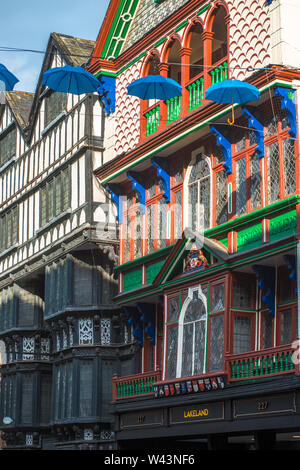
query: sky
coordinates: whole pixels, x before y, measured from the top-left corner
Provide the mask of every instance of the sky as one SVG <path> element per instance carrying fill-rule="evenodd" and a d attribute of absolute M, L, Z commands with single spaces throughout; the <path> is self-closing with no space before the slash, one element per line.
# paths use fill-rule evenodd
<path fill-rule="evenodd" d="M 14 89 L 19 91 L 34 92 L 36 87 L 40 71 L 45 54 L 39 53 L 16 51 L 3 51 L 1 48 L 6 47 L 45 51 L 51 32 L 61 33 L 85 39 L 96 40 L 99 31 L 108 7 L 109 0 L 26 0 L 1 0 L 0 23 L 0 63 L 4 64 L 19 80 Z"/>

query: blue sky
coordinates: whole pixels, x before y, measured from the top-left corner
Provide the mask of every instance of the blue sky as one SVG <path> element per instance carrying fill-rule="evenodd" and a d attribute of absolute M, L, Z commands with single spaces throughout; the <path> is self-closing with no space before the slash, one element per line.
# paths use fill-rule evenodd
<path fill-rule="evenodd" d="M 1 0 L 0 33 L 0 47 L 10 47 L 46 51 L 49 36 L 51 32 L 62 33 L 86 39 L 96 40 L 110 0 L 53 0 L 49 1 L 33 0 Z M 37 82 L 44 55 L 30 52 L 8 52 L 0 50 L 0 62 L 16 75 L 19 80 L 14 89 L 23 91 L 34 92 Z"/>

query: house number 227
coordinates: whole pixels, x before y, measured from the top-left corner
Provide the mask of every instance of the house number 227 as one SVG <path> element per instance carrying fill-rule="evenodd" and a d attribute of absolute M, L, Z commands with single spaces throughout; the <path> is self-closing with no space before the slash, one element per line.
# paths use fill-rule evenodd
<path fill-rule="evenodd" d="M 263 411 L 261 410 L 266 410 L 268 406 L 268 401 L 259 401 L 257 406 L 258 410 Z"/>

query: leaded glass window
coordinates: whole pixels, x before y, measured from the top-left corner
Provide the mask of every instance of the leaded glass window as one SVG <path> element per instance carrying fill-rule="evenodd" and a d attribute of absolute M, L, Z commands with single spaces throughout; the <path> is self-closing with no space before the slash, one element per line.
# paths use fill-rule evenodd
<path fill-rule="evenodd" d="M 189 222 L 190 227 L 194 230 L 202 231 L 210 227 L 210 168 L 207 160 L 200 155 L 196 163 L 192 169 L 189 180 Z"/>
<path fill-rule="evenodd" d="M 211 312 L 215 312 L 224 310 L 225 306 L 225 294 L 224 283 L 220 284 L 213 285 L 212 290 L 212 305 L 210 309 Z"/>
<path fill-rule="evenodd" d="M 142 256 L 142 215 L 140 211 L 141 210 L 137 210 L 135 214 L 135 240 L 134 253 L 134 257 L 137 258 Z"/>
<path fill-rule="evenodd" d="M 235 152 L 237 153 L 245 149 L 246 143 L 246 138 L 245 134 L 239 136 L 235 144 Z"/>
<path fill-rule="evenodd" d="M 155 206 L 156 205 L 152 204 L 151 205 L 147 207 L 147 253 L 150 253 L 154 251 L 154 247 L 155 229 Z"/>
<path fill-rule="evenodd" d="M 176 321 L 178 320 L 179 308 L 179 299 L 178 297 L 174 297 L 169 300 L 169 308 L 168 317 L 168 321 Z"/>
<path fill-rule="evenodd" d="M 240 354 L 246 352 L 251 351 L 251 337 L 252 323 L 250 317 L 242 316 L 234 316 L 234 354 Z"/>
<path fill-rule="evenodd" d="M 268 179 L 268 202 L 271 203 L 276 202 L 280 197 L 280 174 L 279 153 L 279 149 L 278 142 L 275 142 L 267 147 L 267 157 Z"/>
<path fill-rule="evenodd" d="M 175 326 L 171 328 L 168 328 L 168 333 L 167 354 L 167 379 L 175 378 L 176 376 L 177 353 L 177 348 L 178 330 L 177 326 Z"/>
<path fill-rule="evenodd" d="M 166 246 L 167 232 L 167 206 L 165 198 L 160 198 L 158 204 L 158 232 L 157 245 L 157 249 L 163 248 Z"/>
<path fill-rule="evenodd" d="M 49 222 L 56 216 L 67 210 L 69 208 L 70 200 L 70 178 L 69 167 L 60 173 L 50 181 L 43 186 L 40 191 L 40 226 L 42 226 Z"/>
<path fill-rule="evenodd" d="M 253 285 L 250 283 L 243 282 L 239 282 L 235 281 L 234 283 L 233 294 L 233 306 L 239 308 L 253 308 L 253 300 L 255 295 L 254 292 Z"/>
<path fill-rule="evenodd" d="M 251 209 L 256 209 L 261 207 L 261 177 L 260 164 L 260 160 L 256 152 L 250 158 L 250 193 Z"/>
<path fill-rule="evenodd" d="M 269 348 L 273 346 L 273 319 L 271 315 L 269 314 L 265 314 L 263 315 L 262 324 L 263 328 L 262 345 L 263 348 Z"/>
<path fill-rule="evenodd" d="M 206 325 L 206 308 L 202 300 L 196 294 L 187 306 L 184 316 L 182 327 L 182 354 L 180 359 L 181 361 L 181 377 L 195 375 L 203 373 L 204 369 L 205 347 Z"/>
<path fill-rule="evenodd" d="M 295 192 L 296 188 L 296 182 L 295 159 L 295 153 L 294 140 L 290 139 L 283 140 L 283 156 L 284 178 L 284 195 L 286 196 Z"/>
<path fill-rule="evenodd" d="M 227 221 L 227 178 L 224 170 L 216 174 L 216 221 L 218 225 Z"/>
<path fill-rule="evenodd" d="M 8 161 L 13 157 L 15 156 L 16 152 L 17 132 L 15 124 L 14 126 L 11 126 L 9 130 L 1 137 L 0 138 L 0 166 L 7 162 Z"/>
<path fill-rule="evenodd" d="M 241 215 L 246 213 L 247 209 L 247 188 L 246 165 L 246 158 L 241 158 L 236 163 L 236 215 Z"/>
<path fill-rule="evenodd" d="M 0 250 L 3 251 L 16 244 L 18 240 L 18 208 L 19 207 L 15 206 L 0 219 Z"/>
<path fill-rule="evenodd" d="M 181 239 L 182 235 L 182 191 L 177 191 L 175 194 L 175 201 L 174 222 L 174 234 L 175 240 Z"/>
<path fill-rule="evenodd" d="M 46 127 L 64 110 L 66 105 L 67 95 L 66 93 L 58 92 L 52 92 L 52 93 L 45 97 L 45 127 Z"/>
<path fill-rule="evenodd" d="M 129 215 L 128 214 L 126 218 L 126 222 L 125 229 L 126 229 L 124 245 L 124 262 L 126 262 L 130 261 L 130 257 L 131 237 L 131 216 Z"/>
<path fill-rule="evenodd" d="M 281 344 L 288 344 L 292 343 L 292 311 L 293 310 L 289 309 L 281 312 L 281 325 L 280 340 Z"/>
<path fill-rule="evenodd" d="M 92 416 L 92 405 L 93 383 L 93 360 L 80 360 L 79 363 L 79 417 L 87 417 Z"/>
<path fill-rule="evenodd" d="M 224 315 L 212 315 L 210 318 L 210 347 L 209 370 L 211 372 L 217 371 L 223 369 L 224 351 Z"/>

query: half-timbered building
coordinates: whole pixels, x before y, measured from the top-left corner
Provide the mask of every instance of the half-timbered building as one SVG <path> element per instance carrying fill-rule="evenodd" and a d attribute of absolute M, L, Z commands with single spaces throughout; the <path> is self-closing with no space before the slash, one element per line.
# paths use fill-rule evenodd
<path fill-rule="evenodd" d="M 50 68 L 67 65 L 86 65 L 93 51 L 94 42 L 59 34 L 51 33 L 35 94 L 16 91 L 3 92 L 0 107 L 0 340 L 5 343 L 6 359 L 1 368 L 0 428 L 4 433 L 7 448 L 54 449 L 113 449 L 114 435 L 111 425 L 113 420 L 110 410 L 112 374 L 117 371 L 117 356 L 126 355 L 127 345 L 117 316 L 118 308 L 111 302 L 118 286 L 112 269 L 118 252 L 117 234 L 108 198 L 92 172 L 103 164 L 104 108 L 98 93 L 81 95 L 54 92 L 41 84 L 43 73 Z"/>
<path fill-rule="evenodd" d="M 287 446 L 296 444 L 300 429 L 300 379 L 296 340 L 299 336 L 300 206 L 298 101 L 299 97 L 299 29 L 296 22 L 299 1 L 281 2 L 274 0 L 111 0 L 89 68 L 100 79 L 109 77 L 115 94 L 115 109 L 106 124 L 110 142 L 105 151 L 111 159 L 94 172 L 116 203 L 120 225 L 120 250 L 118 267 L 118 294 L 114 299 L 125 313 L 138 349 L 128 363 L 127 374 L 113 376 L 113 388 L 116 438 L 120 449 L 134 448 L 213 449 L 238 445 L 257 448 Z M 205 92 L 211 84 L 235 78 L 255 85 L 260 91 L 260 99 L 243 105 L 234 104 L 235 122 L 231 122 L 231 105 L 218 104 L 206 99 Z M 139 78 L 159 73 L 176 81 L 182 86 L 182 96 L 167 100 L 142 100 L 127 93 L 126 86 Z"/>

